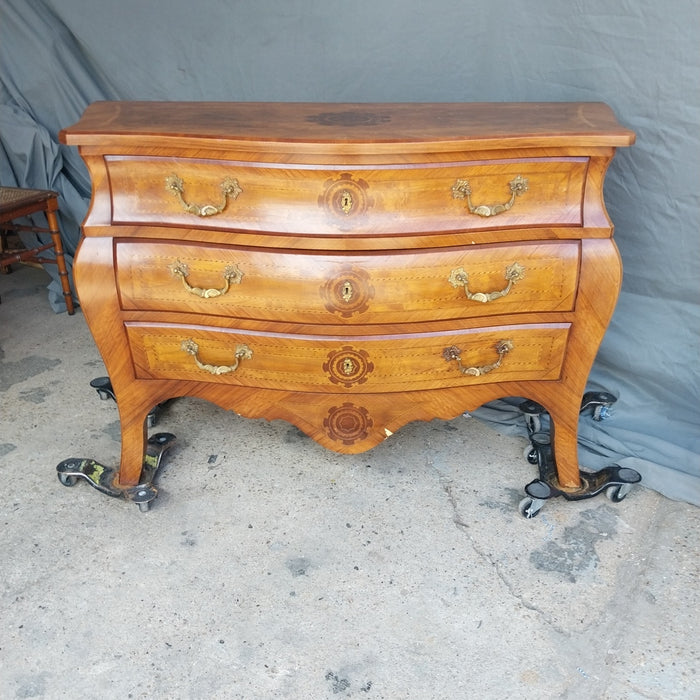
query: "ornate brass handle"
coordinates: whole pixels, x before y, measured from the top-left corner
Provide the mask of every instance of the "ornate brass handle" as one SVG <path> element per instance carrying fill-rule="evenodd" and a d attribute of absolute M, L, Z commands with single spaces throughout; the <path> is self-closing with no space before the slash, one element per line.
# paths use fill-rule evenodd
<path fill-rule="evenodd" d="M 185 212 L 193 214 L 200 217 L 206 217 L 220 214 L 225 208 L 229 199 L 234 200 L 243 192 L 236 179 L 227 177 L 221 182 L 220 187 L 222 194 L 222 199 L 219 205 L 208 204 L 200 205 L 187 203 L 184 199 L 184 183 L 182 179 L 175 174 L 166 177 L 166 190 L 171 192 L 176 196 Z"/>
<path fill-rule="evenodd" d="M 484 375 L 500 367 L 506 354 L 508 354 L 513 348 L 513 343 L 509 340 L 501 340 L 496 344 L 495 348 L 498 354 L 498 360 L 491 364 L 478 367 L 463 367 L 461 360 L 461 350 L 455 346 L 451 346 L 444 349 L 443 356 L 446 361 L 456 361 L 459 369 L 463 375 L 478 376 Z"/>
<path fill-rule="evenodd" d="M 486 293 L 479 292 L 471 293 L 468 287 L 469 277 L 468 273 L 461 267 L 452 270 L 448 279 L 449 283 L 455 288 L 463 286 L 468 299 L 479 302 L 486 303 L 505 296 L 509 293 L 513 284 L 525 278 L 525 268 L 515 261 L 505 269 L 505 279 L 509 282 L 504 289 Z"/>
<path fill-rule="evenodd" d="M 470 213 L 485 217 L 494 216 L 509 210 L 513 205 L 516 197 L 528 190 L 528 180 L 519 175 L 509 182 L 511 194 L 510 200 L 503 204 L 484 205 L 485 204 L 474 206 L 471 200 L 472 189 L 468 179 L 458 179 L 452 187 L 452 194 L 454 199 L 466 199 Z"/>
<path fill-rule="evenodd" d="M 236 264 L 229 264 L 224 270 L 223 274 L 225 285 L 221 289 L 213 288 L 206 289 L 198 287 L 194 287 L 189 284 L 186 278 L 189 273 L 189 269 L 187 265 L 179 260 L 169 266 L 171 273 L 176 277 L 180 278 L 186 290 L 192 294 L 204 298 L 214 298 L 226 294 L 229 289 L 231 284 L 240 284 L 243 274 Z"/>
<path fill-rule="evenodd" d="M 245 344 L 241 344 L 237 345 L 234 353 L 235 363 L 232 365 L 215 366 L 201 362 L 198 356 L 199 346 L 192 339 L 182 340 L 181 346 L 181 350 L 193 356 L 196 364 L 199 368 L 208 372 L 214 375 L 221 375 L 231 373 L 236 371 L 239 365 L 241 359 L 248 359 L 252 358 L 253 354 L 252 350 Z"/>

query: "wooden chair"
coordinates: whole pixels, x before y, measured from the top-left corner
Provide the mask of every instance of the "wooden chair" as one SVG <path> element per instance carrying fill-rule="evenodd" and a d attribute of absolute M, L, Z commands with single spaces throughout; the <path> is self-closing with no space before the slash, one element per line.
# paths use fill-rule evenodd
<path fill-rule="evenodd" d="M 26 262 L 56 264 L 68 314 L 74 314 L 74 306 L 56 213 L 58 209 L 58 194 L 52 191 L 7 187 L 0 187 L 0 269 L 4 270 L 13 262 Z M 30 249 L 26 248 L 7 250 L 7 235 L 8 231 L 31 231 L 37 233 L 49 233 L 52 241 Z M 48 228 L 16 224 L 13 220 L 43 211 L 47 218 Z M 55 258 L 42 257 L 41 252 L 54 248 Z"/>

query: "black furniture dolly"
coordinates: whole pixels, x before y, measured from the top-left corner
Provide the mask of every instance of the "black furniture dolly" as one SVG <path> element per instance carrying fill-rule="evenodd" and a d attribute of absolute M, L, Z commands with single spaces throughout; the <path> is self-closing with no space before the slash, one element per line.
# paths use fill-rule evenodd
<path fill-rule="evenodd" d="M 630 491 L 633 485 L 641 481 L 641 475 L 634 469 L 612 465 L 595 472 L 580 471 L 582 487 L 576 490 L 567 490 L 560 487 L 557 480 L 556 464 L 547 423 L 548 415 L 545 408 L 535 401 L 525 400 L 518 407 L 524 416 L 530 442 L 525 451 L 525 457 L 529 463 L 538 466 L 539 477 L 525 486 L 526 497 L 521 500 L 518 508 L 521 515 L 529 519 L 536 517 L 548 499 L 561 496 L 570 501 L 589 499 L 603 492 L 615 503 L 622 501 Z M 591 412 L 593 420 L 602 421 L 610 415 L 610 408 L 617 398 L 611 393 L 590 391 L 584 394 L 581 404 L 580 413 Z"/>

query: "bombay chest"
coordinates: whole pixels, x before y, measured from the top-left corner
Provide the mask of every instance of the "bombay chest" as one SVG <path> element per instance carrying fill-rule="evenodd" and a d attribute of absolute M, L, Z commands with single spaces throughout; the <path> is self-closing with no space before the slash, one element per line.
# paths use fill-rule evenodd
<path fill-rule="evenodd" d="M 62 142 L 78 146 L 92 178 L 93 195 L 73 273 L 81 306 L 103 359 L 118 403 L 122 435 L 121 461 L 104 488 L 128 494 L 145 482 L 142 472 L 149 455 L 145 419 L 153 406 L 173 397 L 199 396 L 246 417 L 288 420 L 328 449 L 356 454 L 376 446 L 411 420 L 449 419 L 499 397 L 522 396 L 544 407 L 552 419 L 556 487 L 573 494 L 585 491 L 577 457 L 577 425 L 588 374 L 616 303 L 622 270 L 603 199 L 603 180 L 616 148 L 632 144 L 635 135 L 618 124 L 611 110 L 601 103 L 483 104 L 328 104 L 104 102 L 91 105 L 79 122 L 61 133 Z"/>

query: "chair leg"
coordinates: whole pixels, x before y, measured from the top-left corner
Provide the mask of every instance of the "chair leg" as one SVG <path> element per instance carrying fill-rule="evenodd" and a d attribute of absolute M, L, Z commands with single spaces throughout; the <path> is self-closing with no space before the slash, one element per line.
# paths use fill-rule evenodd
<path fill-rule="evenodd" d="M 0 258 L 7 248 L 7 239 L 8 231 L 5 227 L 0 227 Z M 0 274 L 8 274 L 12 272 L 12 269 L 9 263 L 2 263 L 0 266 Z"/>
<path fill-rule="evenodd" d="M 48 206 L 46 213 L 51 237 L 53 242 L 56 261 L 61 286 L 68 314 L 73 316 L 74 312 L 74 306 L 67 268 L 65 261 L 60 232 L 56 212 Z"/>

